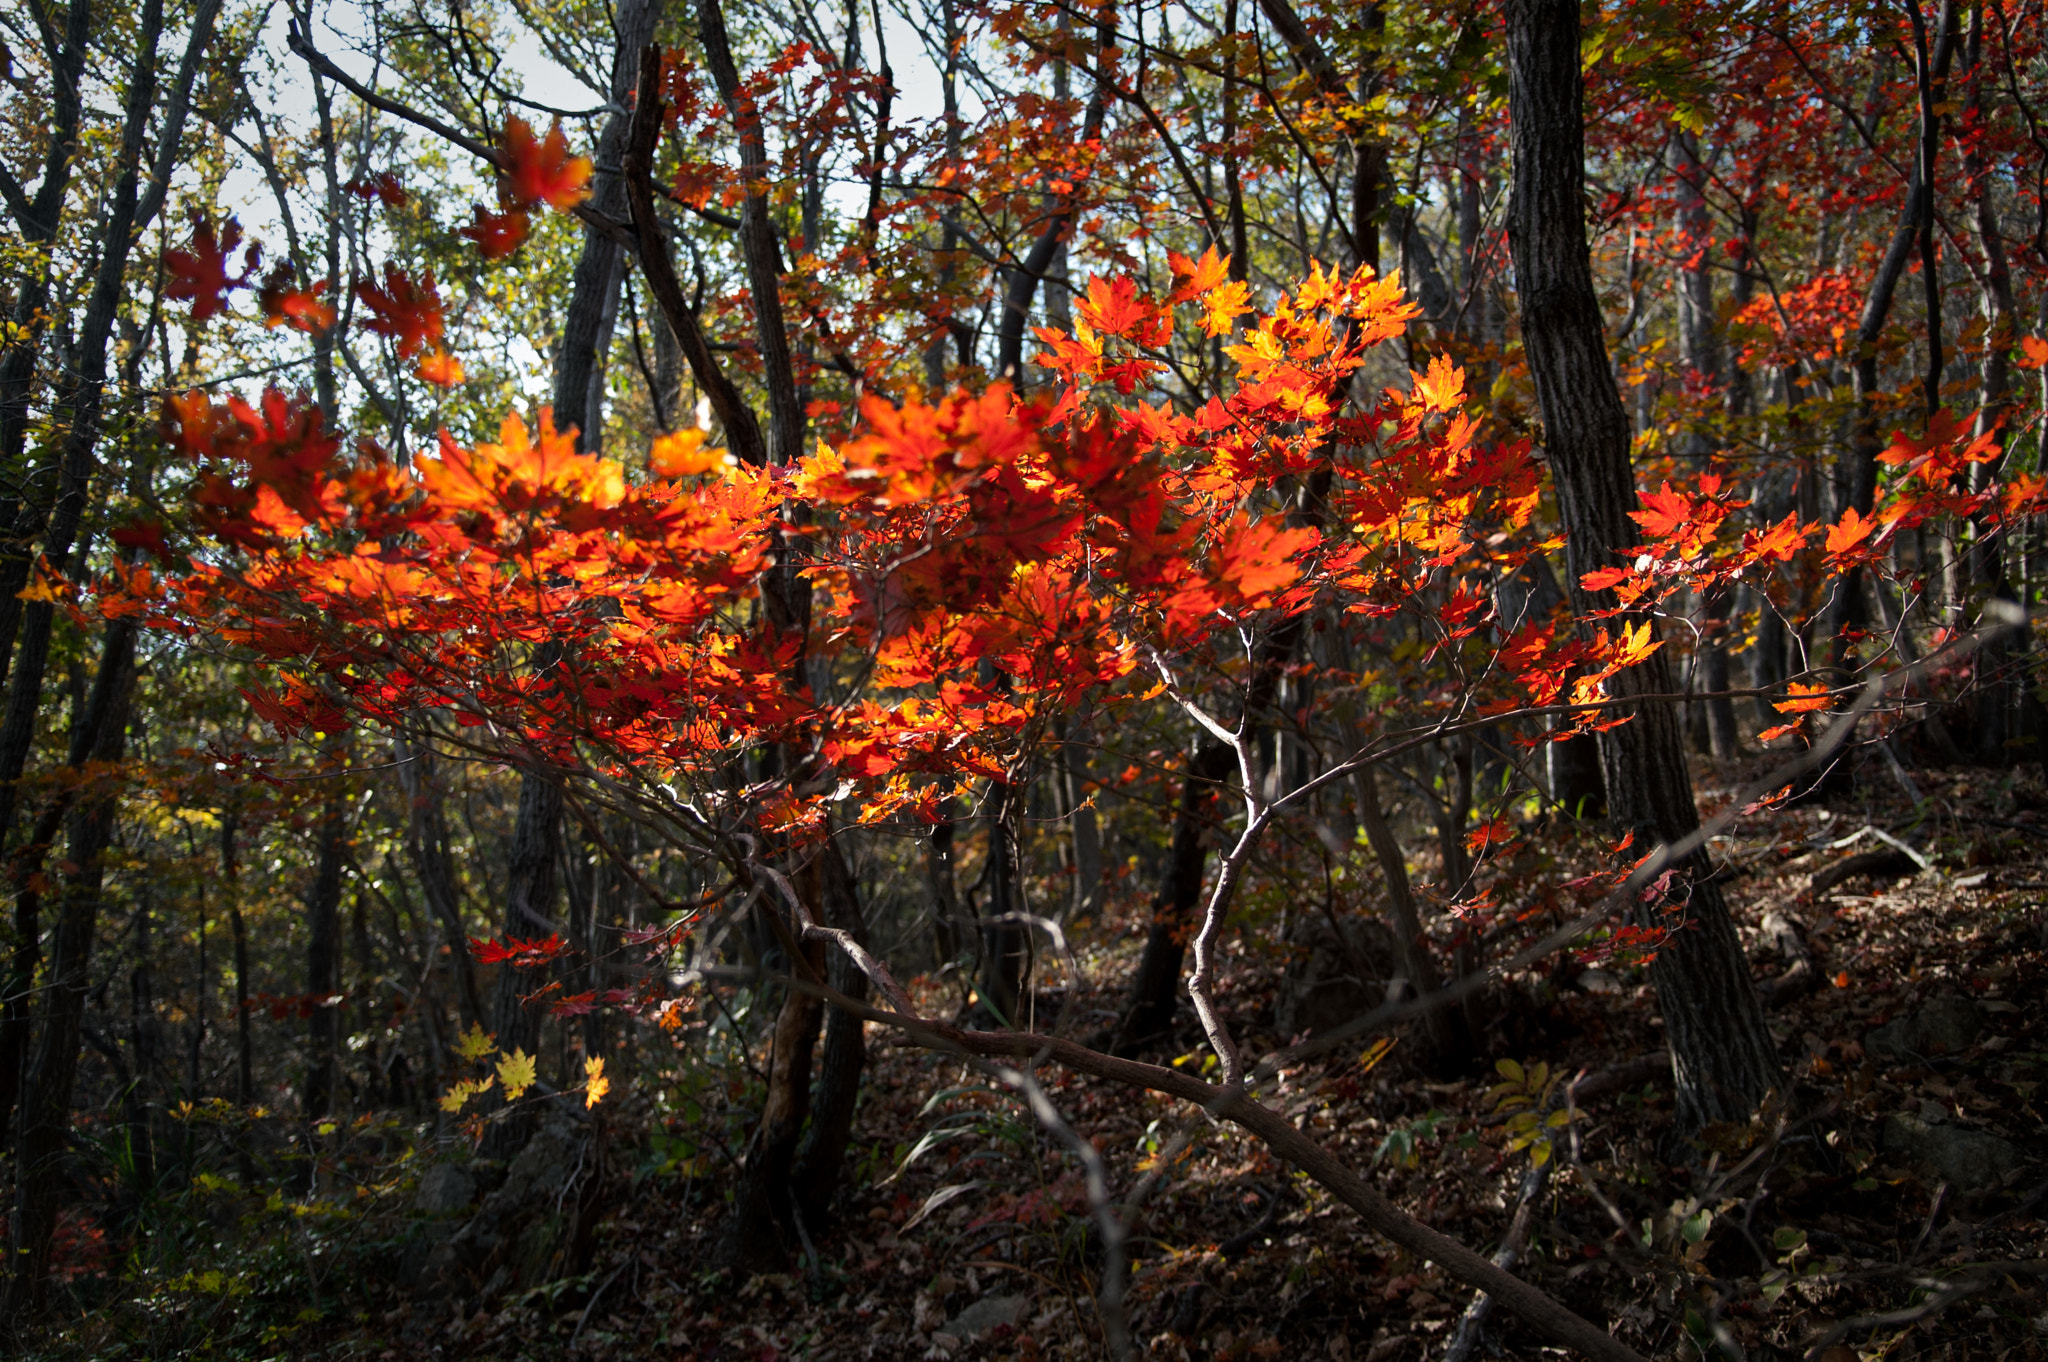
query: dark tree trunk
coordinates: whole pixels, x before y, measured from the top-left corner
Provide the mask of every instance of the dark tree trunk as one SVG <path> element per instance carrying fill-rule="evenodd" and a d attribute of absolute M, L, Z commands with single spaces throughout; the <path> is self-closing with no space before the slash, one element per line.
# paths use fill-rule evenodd
<path fill-rule="evenodd" d="M 312 1121 L 330 1114 L 335 1093 L 340 1007 L 334 996 L 340 992 L 342 942 L 339 909 L 345 837 L 343 806 L 338 792 L 329 797 L 321 812 L 315 875 L 306 901 L 309 939 L 307 961 L 307 991 L 313 1001 L 308 1026 L 308 1064 L 302 1092 L 303 1114 Z"/>
<path fill-rule="evenodd" d="M 982 956 L 979 984 L 982 1008 L 993 1015 L 998 1025 L 1007 1029 L 1023 1027 L 1022 1000 L 1028 962 L 1028 927 L 1015 919 L 1020 907 L 1017 892 L 1013 829 L 1023 791 L 998 777 L 991 783 L 985 820 L 988 838 L 987 859 L 988 898 L 982 929 Z"/>
<path fill-rule="evenodd" d="M 55 252 L 42 250 L 54 241 L 61 224 L 74 166 L 83 92 L 82 76 L 93 28 L 93 0 L 71 0 L 58 48 L 52 55 L 54 82 L 42 177 L 26 214 L 17 216 L 15 228 L 26 250 L 42 259 L 20 279 L 13 307 L 14 340 L 0 355 L 0 473 L 7 481 L 7 496 L 0 500 L 0 525 L 9 531 L 0 542 L 0 681 L 7 677 L 22 609 L 17 593 L 25 587 L 34 561 L 34 544 L 46 505 L 39 505 L 31 492 L 26 456 L 43 334 L 49 322 Z"/>
<path fill-rule="evenodd" d="M 735 1192 L 731 1215 L 716 1253 L 720 1262 L 747 1274 L 775 1269 L 785 1259 L 785 1230 L 791 1222 L 794 1165 L 805 1122 L 810 1113 L 812 1064 L 824 1012 L 820 1000 L 806 991 L 788 987 L 776 1017 L 763 1111 L 748 1147 Z M 822 942 L 801 945 L 800 954 L 787 962 L 791 974 L 824 980 L 827 957 Z M 817 912 L 823 868 L 821 852 L 793 875 L 793 888 Z M 773 904 L 762 911 L 783 913 L 781 904 Z"/>
<path fill-rule="evenodd" d="M 1678 166 L 1678 225 L 1683 263 L 1679 271 L 1680 338 L 1683 363 L 1710 393 L 1725 389 L 1725 349 L 1721 342 L 1713 268 L 1708 259 L 1717 248 L 1704 194 L 1706 174 L 1693 134 L 1681 131 L 1672 138 Z M 1702 595 L 1696 671 L 1709 752 L 1719 760 L 1733 759 L 1740 747 L 1732 699 L 1722 693 L 1730 688 L 1726 642 L 1732 593 L 1725 585 Z M 1714 429 L 1703 422 L 1687 433 L 1684 452 L 1707 469 L 1721 448 Z"/>
<path fill-rule="evenodd" d="M 845 1151 L 851 1137 L 866 1059 L 863 1021 L 834 1006 L 827 1011 L 808 1132 L 791 1177 L 798 1213 L 813 1227 L 825 1221 L 840 1180 Z M 856 882 L 836 840 L 827 839 L 822 848 L 823 902 L 829 926 L 853 933 L 857 941 L 866 942 L 865 924 Z M 868 978 L 843 951 L 834 950 L 828 955 L 827 976 L 829 984 L 853 999 L 864 1000 L 868 994 Z"/>
<path fill-rule="evenodd" d="M 1403 967 L 1418 998 L 1427 998 L 1438 990 L 1439 981 L 1415 904 L 1403 851 L 1386 819 L 1379 800 L 1376 770 L 1368 767 L 1352 776 L 1360 822 L 1387 884 L 1391 916 Z M 1466 1007 L 1440 1006 L 1423 1014 L 1433 1056 L 1441 1064 L 1457 1066 L 1474 1054 L 1475 1042 Z"/>
<path fill-rule="evenodd" d="M 201 52 L 209 40 L 221 0 L 204 0 L 196 12 L 182 64 L 161 114 L 162 127 L 149 185 L 144 189 L 145 146 L 157 95 L 157 46 L 162 30 L 162 0 L 147 0 L 142 10 L 124 111 L 119 163 L 124 167 L 108 199 L 101 231 L 102 251 L 79 334 L 77 372 L 67 385 L 57 491 L 41 550 L 51 567 L 61 571 L 71 553 L 85 515 L 103 418 L 109 347 L 126 287 L 126 268 L 134 243 L 160 210 L 175 159 Z M 36 600 L 22 610 L 19 657 L 11 667 L 4 717 L 0 717 L 0 844 L 11 831 L 20 779 L 33 741 L 55 610 L 52 602 Z M 12 644 L 16 620 L 4 619 L 4 643 Z M 7 588 L 7 606 L 15 607 L 15 586 Z"/>
<path fill-rule="evenodd" d="M 1181 991 L 1181 970 L 1186 948 L 1199 920 L 1208 838 L 1216 823 L 1215 802 L 1236 762 L 1229 748 L 1207 741 L 1197 746 L 1183 775 L 1170 846 L 1167 871 L 1153 905 L 1150 928 L 1130 988 L 1129 1001 L 1112 1043 L 1116 1054 L 1128 1055 L 1157 1042 L 1170 1032 Z"/>
<path fill-rule="evenodd" d="M 408 804 L 407 853 L 428 904 L 440 926 L 450 968 L 457 985 L 457 1002 L 463 1027 L 482 1023 L 486 1017 L 476 986 L 475 973 L 464 933 L 444 803 L 447 794 L 436 778 L 431 747 L 401 739 L 398 745 L 397 777 Z"/>
<path fill-rule="evenodd" d="M 236 1034 L 236 1101 L 245 1113 L 253 1104 L 253 1052 L 249 1001 L 250 969 L 248 935 L 240 901 L 237 812 L 231 807 L 222 820 L 220 854 L 223 885 L 229 912 L 235 972 Z M 237 1140 L 238 1169 L 245 1184 L 253 1181 L 255 1169 L 246 1140 Z"/>
<path fill-rule="evenodd" d="M 44 1022 L 23 1086 L 16 1152 L 17 1189 L 10 1229 L 10 1271 L 5 1300 L 6 1311 L 18 1319 L 36 1313 L 42 1305 L 53 1234 L 65 1182 L 61 1167 L 70 1140 L 72 1099 L 101 898 L 102 855 L 112 839 L 118 789 L 111 781 L 72 792 L 67 865 L 60 878 L 61 890 L 44 998 Z M 112 765 L 123 755 L 134 676 L 135 628 L 123 619 L 107 627 L 98 675 L 83 721 L 74 733 L 69 765 L 74 772 L 90 762 Z"/>
<path fill-rule="evenodd" d="M 937 820 L 930 829 L 924 845 L 927 890 L 934 923 L 934 937 L 942 966 L 959 962 L 963 943 L 960 936 L 958 898 L 953 857 L 955 841 L 955 802 L 949 798 L 940 802 Z"/>
<path fill-rule="evenodd" d="M 1525 347 L 1541 404 L 1546 455 L 1553 470 L 1568 538 L 1568 587 L 1579 617 L 1614 604 L 1605 594 L 1585 591 L 1581 578 L 1640 537 L 1626 516 L 1637 504 L 1630 462 L 1630 427 L 1612 378 L 1585 235 L 1583 99 L 1578 0 L 1510 0 L 1507 15 L 1513 178 L 1508 220 Z M 1651 967 L 1673 1055 L 1681 1121 L 1688 1125 L 1745 1119 L 1782 1074 L 1730 916 L 1703 854 L 1688 861 L 1689 898 L 1648 909 L 1654 924 L 1676 928 Z M 1601 735 L 1610 817 L 1646 844 L 1682 838 L 1698 826 L 1676 714 L 1668 703 L 1637 706 L 1630 722 Z M 1616 677 L 1610 688 L 1617 698 L 1670 690 L 1669 668 L 1661 652 Z"/>
<path fill-rule="evenodd" d="M 2011 266 L 1993 195 L 1994 181 L 1981 140 L 1971 136 L 1963 144 L 1972 227 L 1983 259 L 1980 276 L 1986 338 L 1981 368 L 1981 401 L 1976 434 L 1991 434 L 2000 444 L 1999 459 L 1971 466 L 1971 491 L 1983 492 L 2002 471 L 2005 439 L 1997 424 L 2011 409 L 2010 359 L 2017 308 Z M 2019 751 L 2010 741 L 2020 729 L 2028 689 L 2014 659 L 2028 651 L 2023 641 L 2017 649 L 2005 635 L 1990 638 L 1979 651 L 1977 665 L 1981 680 L 1975 719 L 1976 760 L 1987 765 L 2008 765 Z M 1959 589 L 1973 587 L 1985 598 L 2017 603 L 2005 570 L 2002 535 L 1979 520 L 1974 523 L 1959 566 Z M 1964 58 L 1968 73 L 1964 129 L 1983 126 L 1984 80 L 1982 46 L 1984 5 L 1974 5 Z"/>

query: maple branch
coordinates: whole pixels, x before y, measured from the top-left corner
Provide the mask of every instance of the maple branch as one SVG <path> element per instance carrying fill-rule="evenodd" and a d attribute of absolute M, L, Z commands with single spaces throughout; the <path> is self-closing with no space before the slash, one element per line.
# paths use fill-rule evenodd
<path fill-rule="evenodd" d="M 1242 1083 L 1216 1086 L 1177 1069 L 1109 1055 L 1065 1038 L 1028 1032 L 968 1030 L 908 1011 L 882 1010 L 821 983 L 788 974 L 777 981 L 812 995 L 860 1019 L 893 1028 L 924 1047 L 974 1058 L 1023 1060 L 1030 1068 L 1051 1061 L 1078 1073 L 1176 1097 L 1241 1127 L 1351 1208 L 1369 1228 L 1419 1256 L 1437 1262 L 1462 1281 L 1494 1296 L 1503 1306 L 1543 1333 L 1601 1362 L 1646 1362 L 1640 1355 L 1539 1288 L 1495 1265 L 1491 1260 L 1406 1213 L 1340 1159 L 1297 1128 L 1286 1116 L 1252 1097 Z"/>
<path fill-rule="evenodd" d="M 1012 269 L 1002 295 L 1003 313 L 999 321 L 996 376 L 1023 388 L 1022 340 L 1029 310 L 1041 280 L 1050 268 L 1061 243 L 1073 221 L 1077 192 L 1069 191 L 1044 226 L 1027 257 Z M 1084 115 L 1082 143 L 1087 146 L 1099 138 L 1106 111 L 1105 94 L 1108 84 L 1099 74 Z"/>
<path fill-rule="evenodd" d="M 450 124 L 382 94 L 355 79 L 316 48 L 295 17 L 288 22 L 287 45 L 315 71 L 330 78 L 368 105 L 431 132 L 501 171 L 505 166 L 498 151 Z M 571 210 L 582 222 L 629 251 L 638 252 L 638 242 L 623 225 L 584 203 Z"/>
<path fill-rule="evenodd" d="M 1279 1050 L 1260 1062 L 1258 1077 L 1352 1041 L 1359 1035 L 1454 1002 L 1544 958 L 1598 926 L 1626 907 L 1642 886 L 1653 881 L 1668 866 L 1680 864 L 1747 813 L 1752 806 L 1826 763 L 1846 742 L 1862 718 L 1894 687 L 1909 684 L 1923 675 L 1949 666 L 2022 626 L 2008 618 L 1963 636 L 1936 654 L 1866 682 L 1852 705 L 1842 712 L 1813 746 L 1747 786 L 1719 813 L 1677 841 L 1658 845 L 1602 902 L 1511 957 L 1447 985 L 1430 997 L 1407 1003 L 1388 1003 L 1299 1045 Z M 1277 809 L 1328 782 L 1319 776 L 1274 802 Z M 1348 769 L 1362 769 L 1401 749 L 1362 755 L 1343 765 Z M 1668 697 L 1632 697 L 1630 703 L 1642 703 Z M 1404 749 L 1435 738 L 1426 736 L 1401 745 Z"/>
<path fill-rule="evenodd" d="M 709 400 L 738 459 L 751 466 L 762 467 L 769 463 L 769 450 L 755 412 L 742 397 L 712 353 L 697 316 L 684 297 L 652 199 L 653 157 L 666 106 L 659 93 L 660 49 L 650 44 L 641 55 L 634 119 L 622 164 L 630 211 L 641 246 L 639 257 L 648 285 L 697 382 Z"/>
<path fill-rule="evenodd" d="M 769 406 L 769 444 L 774 464 L 791 467 L 801 458 L 806 417 L 800 404 L 780 292 L 781 263 L 780 250 L 768 209 L 768 157 L 761 115 L 745 95 L 731 48 L 720 0 L 697 0 L 698 35 L 706 60 L 738 137 L 743 194 L 740 235 Z M 643 59 L 643 89 L 647 76 Z"/>

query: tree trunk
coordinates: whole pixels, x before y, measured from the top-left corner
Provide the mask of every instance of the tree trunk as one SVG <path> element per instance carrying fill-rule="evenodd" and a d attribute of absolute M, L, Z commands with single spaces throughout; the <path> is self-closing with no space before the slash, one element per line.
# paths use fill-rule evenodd
<path fill-rule="evenodd" d="M 321 813 L 315 874 L 307 899 L 308 950 L 307 961 L 307 991 L 313 1001 L 308 1022 L 308 1063 L 302 1091 L 303 1113 L 310 1122 L 330 1114 L 335 1089 L 340 1011 L 336 996 L 340 992 L 341 938 L 339 907 L 346 825 L 339 791 L 329 795 Z"/>
<path fill-rule="evenodd" d="M 1998 424 L 2011 406 L 2011 357 L 2017 309 L 2010 264 L 1993 197 L 1993 179 L 1980 138 L 1966 135 L 1962 140 L 1972 227 L 1983 258 L 1980 281 L 1986 327 L 1980 379 L 1982 396 L 1975 434 L 1991 434 L 2001 447 L 1998 459 L 1970 466 L 1970 491 L 1983 492 L 2002 471 L 2005 437 Z M 2017 750 L 2008 744 L 2020 727 L 2027 688 L 2012 659 L 2028 651 L 2024 642 L 2017 648 L 2003 635 L 1989 639 L 1977 654 L 1980 689 L 1975 718 L 1976 760 L 1987 765 L 2007 765 Z M 2005 570 L 2001 535 L 1979 521 L 1971 525 L 1961 566 L 1962 583 L 1988 599 L 2015 600 Z M 1968 78 L 1963 126 L 1966 134 L 1982 127 L 1984 118 L 1982 52 L 1983 4 L 1974 6 L 1965 54 Z"/>
<path fill-rule="evenodd" d="M 810 1111 L 812 1063 L 823 1016 L 821 1000 L 803 990 L 788 988 L 776 1016 L 763 1112 L 750 1142 L 735 1191 L 731 1215 L 715 1255 L 722 1264 L 748 1274 L 776 1269 L 784 1259 L 784 1233 L 795 1207 L 793 1174 L 798 1144 Z M 821 903 L 822 851 L 792 876 L 792 886 L 815 911 Z M 788 961 L 790 973 L 825 979 L 827 954 L 822 942 L 802 943 L 799 956 Z M 782 906 L 770 903 L 762 912 L 782 914 Z"/>
<path fill-rule="evenodd" d="M 102 230 L 102 250 L 78 340 L 77 373 L 67 387 L 57 492 L 41 551 L 53 571 L 64 568 L 85 516 L 103 415 L 109 346 L 125 292 L 127 264 L 135 241 L 160 211 L 174 166 L 200 54 L 208 41 L 222 0 L 203 0 L 195 14 L 183 61 L 161 113 L 162 128 L 147 190 L 143 188 L 146 137 L 156 111 L 157 47 L 162 27 L 162 0 L 148 0 L 143 7 L 124 108 L 119 177 L 107 202 Z M 11 830 L 19 785 L 33 741 L 56 606 L 48 601 L 34 601 L 22 612 L 19 659 L 10 669 L 4 718 L 0 718 L 0 843 Z M 11 645 L 15 619 L 5 619 L 5 641 Z M 7 605 L 14 607 L 14 587 L 7 590 Z"/>
<path fill-rule="evenodd" d="M 797 1158 L 791 1180 L 797 1211 L 807 1225 L 815 1226 L 825 1221 L 840 1180 L 845 1151 L 851 1137 L 866 1058 L 863 1021 L 834 1006 L 826 1013 L 808 1134 Z M 827 838 L 821 849 L 823 901 L 829 926 L 852 933 L 864 945 L 867 935 L 856 882 L 836 840 Z M 827 981 L 844 995 L 863 1002 L 868 995 L 868 978 L 843 950 L 828 954 Z"/>
<path fill-rule="evenodd" d="M 552 406 L 563 422 L 579 424 L 579 452 L 594 449 L 594 424 L 603 414 L 591 406 L 592 376 L 601 368 L 600 347 L 607 345 L 622 269 L 617 246 L 595 230 L 586 228 L 556 358 Z M 509 862 L 505 928 L 508 937 L 550 932 L 561 857 L 563 798 L 559 786 L 542 771 L 523 773 Z M 632 123 L 631 113 L 642 51 L 650 42 L 659 13 L 659 0 L 626 0 L 619 6 L 612 80 L 613 114 L 601 135 L 594 176 L 593 206 L 616 222 L 629 216 L 628 189 L 621 165 Z M 540 1021 L 519 999 L 541 982 L 520 978 L 520 972 L 506 967 L 499 974 L 493 1016 L 499 1049 L 538 1054 Z M 524 1144 L 530 1123 L 517 1115 L 494 1124 L 485 1148 L 493 1157 L 505 1157 Z M 545 675 L 555 660 L 545 648 L 537 668 Z"/>
<path fill-rule="evenodd" d="M 222 816 L 220 856 L 223 887 L 229 912 L 235 973 L 236 1033 L 236 1099 L 238 1107 L 246 1113 L 254 1102 L 253 1054 L 249 1000 L 250 972 L 248 936 L 240 902 L 237 811 L 231 806 Z M 247 1139 L 236 1140 L 238 1170 L 245 1185 L 253 1183 L 255 1171 Z"/>
<path fill-rule="evenodd" d="M 1568 586 L 1578 616 L 1614 606 L 1607 593 L 1587 592 L 1582 578 L 1639 538 L 1627 515 L 1637 504 L 1630 462 L 1630 429 L 1612 377 L 1585 236 L 1583 98 L 1578 0 L 1510 0 L 1507 11 L 1513 165 L 1509 228 L 1525 346 L 1544 418 L 1544 440 L 1568 534 Z M 1739 942 L 1706 858 L 1689 859 L 1690 895 L 1648 910 L 1656 925 L 1676 928 L 1651 967 L 1673 1054 L 1682 1124 L 1745 1119 L 1782 1073 Z M 1678 839 L 1698 826 L 1676 714 L 1667 702 L 1637 706 L 1630 721 L 1601 735 L 1610 817 L 1645 843 Z M 1661 652 L 1616 677 L 1609 688 L 1617 698 L 1670 691 L 1669 665 Z"/>
<path fill-rule="evenodd" d="M 1129 1002 L 1112 1043 L 1115 1053 L 1128 1056 L 1169 1034 L 1180 994 L 1180 974 L 1187 944 L 1199 920 L 1208 835 L 1216 822 L 1215 801 L 1235 763 L 1231 749 L 1212 741 L 1198 744 L 1184 773 L 1173 827 L 1167 871 L 1153 905 L 1150 928 L 1130 987 Z"/>
<path fill-rule="evenodd" d="M 41 258 L 19 281 L 13 307 L 14 341 L 0 355 L 0 470 L 16 490 L 30 486 L 26 456 L 43 334 L 49 322 L 55 252 L 46 250 L 60 229 L 74 166 L 83 91 L 82 77 L 93 28 L 93 0 L 71 0 L 58 50 L 52 56 L 51 118 L 42 176 L 26 214 L 17 216 L 15 227 L 25 251 Z M 0 502 L 0 524 L 10 531 L 0 543 L 0 681 L 7 677 L 23 607 L 17 593 L 25 587 L 34 561 L 33 546 L 46 508 L 19 490 Z"/>
<path fill-rule="evenodd" d="M 1023 1030 L 1022 1004 L 1029 949 L 1028 927 L 1015 919 L 1020 907 L 1016 886 L 1013 829 L 1023 791 L 1000 777 L 991 782 L 985 819 L 988 838 L 988 899 L 982 927 L 982 956 L 979 984 L 982 1008 L 996 1017 L 998 1027 Z"/>
<path fill-rule="evenodd" d="M 450 968 L 456 982 L 459 1013 L 465 1028 L 486 1020 L 462 923 L 444 804 L 446 793 L 436 780 L 432 751 L 427 745 L 399 739 L 397 775 L 408 806 L 406 850 L 429 907 L 440 925 Z"/>
<path fill-rule="evenodd" d="M 1672 138 L 1678 164 L 1678 224 L 1683 262 L 1679 270 L 1681 361 L 1711 395 L 1726 388 L 1725 351 L 1717 330 L 1719 322 L 1714 277 L 1709 258 L 1717 246 L 1704 194 L 1706 174 L 1693 133 L 1681 131 Z M 1697 647 L 1697 674 L 1709 751 L 1717 760 L 1730 760 L 1739 753 L 1739 736 L 1732 699 L 1722 693 L 1730 688 L 1726 642 L 1732 593 L 1724 585 L 1701 595 L 1702 616 Z M 1687 434 L 1683 452 L 1707 470 L 1721 449 L 1714 431 L 1702 418 Z"/>
<path fill-rule="evenodd" d="M 1069 918 L 1092 917 L 1101 909 L 1103 869 L 1099 820 L 1086 787 L 1088 769 L 1087 754 L 1081 743 L 1072 740 L 1063 717 L 1059 722 L 1058 766 L 1056 776 L 1060 785 L 1064 815 L 1067 819 L 1073 878 L 1066 914 Z"/>
<path fill-rule="evenodd" d="M 37 1313 L 42 1307 L 53 1233 L 65 1182 L 61 1168 L 70 1139 L 72 1099 L 100 905 L 102 854 L 110 843 L 117 809 L 117 785 L 107 782 L 78 788 L 71 798 L 68 867 L 62 872 L 60 901 L 47 978 L 44 1025 L 24 1082 L 16 1150 L 17 1189 L 10 1229 L 11 1271 L 4 1303 L 16 1319 Z M 111 765 L 123 757 L 134 674 L 135 626 L 127 619 L 108 625 L 99 670 L 84 721 L 73 735 L 70 766 L 74 772 L 91 763 Z"/>
<path fill-rule="evenodd" d="M 1386 819 L 1378 795 L 1376 770 L 1367 767 L 1352 776 L 1360 822 L 1387 884 L 1391 914 L 1403 968 L 1417 997 L 1425 999 L 1438 990 L 1439 981 L 1414 901 L 1404 853 Z M 1460 1064 L 1473 1054 L 1475 1044 L 1466 1009 L 1455 1006 L 1441 1006 L 1424 1013 L 1424 1023 L 1435 1059 L 1444 1064 Z"/>

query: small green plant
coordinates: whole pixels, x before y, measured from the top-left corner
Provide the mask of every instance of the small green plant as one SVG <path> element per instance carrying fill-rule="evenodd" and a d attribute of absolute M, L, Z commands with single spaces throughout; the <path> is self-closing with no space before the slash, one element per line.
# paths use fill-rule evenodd
<path fill-rule="evenodd" d="M 1374 1156 L 1375 1164 L 1387 1159 L 1391 1155 L 1397 1166 L 1413 1169 L 1419 1165 L 1418 1148 L 1423 1142 L 1436 1138 L 1438 1128 L 1450 1118 L 1442 1110 L 1432 1109 L 1419 1118 L 1395 1125 L 1381 1141 Z"/>

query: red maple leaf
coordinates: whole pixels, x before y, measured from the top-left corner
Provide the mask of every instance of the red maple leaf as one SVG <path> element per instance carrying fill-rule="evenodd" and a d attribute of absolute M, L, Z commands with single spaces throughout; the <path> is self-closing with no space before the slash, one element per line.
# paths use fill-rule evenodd
<path fill-rule="evenodd" d="M 194 321 L 204 322 L 225 309 L 227 292 L 245 285 L 260 261 L 261 247 L 252 243 L 245 253 L 242 273 L 231 278 L 226 271 L 228 258 L 242 241 L 242 228 L 231 215 L 218 233 L 210 222 L 195 219 L 194 234 L 188 247 L 167 251 L 162 260 L 171 278 L 164 292 L 167 299 L 192 301 Z"/>
<path fill-rule="evenodd" d="M 333 327 L 337 319 L 337 310 L 323 298 L 332 288 L 331 281 L 323 280 L 306 289 L 293 288 L 294 273 L 288 265 L 281 264 L 267 276 L 257 295 L 259 308 L 264 314 L 266 327 L 287 326 L 314 336 L 322 335 Z"/>
<path fill-rule="evenodd" d="M 444 324 L 442 304 L 431 272 L 423 272 L 417 281 L 393 263 L 386 262 L 382 287 L 366 280 L 355 285 L 356 296 L 373 315 L 364 325 L 368 330 L 394 339 L 401 358 L 410 358 L 441 340 Z"/>
<path fill-rule="evenodd" d="M 373 176 L 350 181 L 345 187 L 348 192 L 365 201 L 378 198 L 388 207 L 402 207 L 408 199 L 395 173 L 385 171 Z"/>
<path fill-rule="evenodd" d="M 530 216 L 525 209 L 514 208 L 502 213 L 493 213 L 479 205 L 474 208 L 474 221 L 468 226 L 458 229 L 458 235 L 475 242 L 485 261 L 495 261 L 511 255 L 527 238 L 530 228 Z"/>
<path fill-rule="evenodd" d="M 472 937 L 468 939 L 471 951 L 482 964 L 506 963 L 516 968 L 530 968 L 548 963 L 567 949 L 567 942 L 556 932 L 545 939 L 508 938 L 503 942 Z"/>

